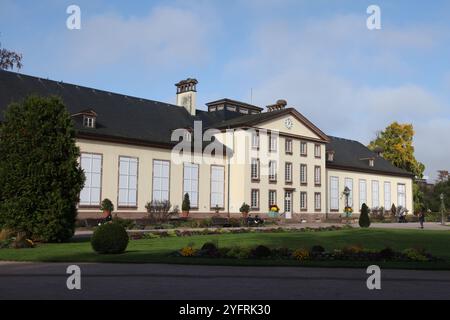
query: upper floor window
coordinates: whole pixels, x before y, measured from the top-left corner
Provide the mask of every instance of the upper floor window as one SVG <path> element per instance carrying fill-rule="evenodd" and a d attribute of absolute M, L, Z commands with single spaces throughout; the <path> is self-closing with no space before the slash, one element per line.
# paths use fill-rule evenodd
<path fill-rule="evenodd" d="M 91 116 L 84 115 L 83 118 L 83 126 L 89 128 L 95 128 L 95 117 Z"/>
<path fill-rule="evenodd" d="M 315 185 L 319 186 L 320 184 L 321 186 L 321 167 L 319 166 L 315 166 L 314 175 L 314 179 Z"/>
<path fill-rule="evenodd" d="M 292 163 L 285 163 L 285 182 L 288 183 L 292 183 Z"/>
<path fill-rule="evenodd" d="M 314 150 L 314 154 L 316 158 L 320 158 L 321 156 L 321 145 L 317 145 L 316 143 Z"/>
<path fill-rule="evenodd" d="M 251 179 L 254 180 L 258 180 L 259 178 L 259 159 L 252 159 L 251 168 Z"/>
<path fill-rule="evenodd" d="M 252 148 L 254 149 L 258 149 L 259 147 L 259 137 L 258 133 L 254 132 L 252 134 Z"/>
<path fill-rule="evenodd" d="M 276 161 L 270 161 L 269 164 L 269 181 L 276 181 L 277 179 L 277 165 Z"/>
<path fill-rule="evenodd" d="M 285 142 L 285 153 L 288 154 L 292 154 L 293 143 L 292 139 L 286 139 Z"/>
<path fill-rule="evenodd" d="M 300 167 L 300 183 L 302 184 L 306 184 L 307 182 L 307 165 L 305 164 L 301 164 Z"/>
<path fill-rule="evenodd" d="M 307 142 L 302 141 L 300 144 L 300 152 L 301 156 L 307 156 Z"/>
<path fill-rule="evenodd" d="M 276 136 L 274 136 L 270 135 L 269 140 L 269 151 L 274 152 L 278 151 L 277 150 L 277 141 L 278 137 Z"/>

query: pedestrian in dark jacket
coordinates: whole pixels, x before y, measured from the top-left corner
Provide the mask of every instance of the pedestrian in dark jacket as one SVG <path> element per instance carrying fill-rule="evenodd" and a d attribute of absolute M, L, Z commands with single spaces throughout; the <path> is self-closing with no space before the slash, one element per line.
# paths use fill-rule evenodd
<path fill-rule="evenodd" d="M 424 229 L 425 215 L 424 211 L 422 209 L 419 213 L 419 218 L 420 228 L 423 229 Z"/>

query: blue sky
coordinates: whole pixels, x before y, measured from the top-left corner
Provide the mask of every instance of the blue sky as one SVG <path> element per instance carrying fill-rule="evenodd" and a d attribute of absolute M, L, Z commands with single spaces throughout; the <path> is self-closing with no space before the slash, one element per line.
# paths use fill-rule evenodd
<path fill-rule="evenodd" d="M 161 101 L 174 102 L 174 83 L 186 77 L 196 77 L 199 81 L 198 91 L 199 109 L 208 101 L 225 97 L 242 100 L 264 106 L 282 98 L 314 122 L 326 133 L 367 142 L 392 121 L 413 123 L 417 135 L 415 143 L 417 156 L 427 167 L 426 174 L 432 176 L 437 169 L 450 169 L 450 60 L 450 1 L 359 1 L 246 0 L 114 1 L 68 1 L 58 0 L 24 1 L 0 0 L 0 41 L 4 47 L 23 52 L 24 58 L 23 73 Z M 67 30 L 66 25 L 66 8 L 73 3 L 81 7 L 82 30 Z M 371 3 L 381 7 L 382 30 L 369 31 L 366 27 L 367 8 Z"/>

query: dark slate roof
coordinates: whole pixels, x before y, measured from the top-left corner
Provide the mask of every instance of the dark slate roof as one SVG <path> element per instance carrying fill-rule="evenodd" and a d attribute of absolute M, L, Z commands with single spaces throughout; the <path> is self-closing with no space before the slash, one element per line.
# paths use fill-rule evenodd
<path fill-rule="evenodd" d="M 388 161 L 370 150 L 358 141 L 351 140 L 330 136 L 329 135 L 330 141 L 326 146 L 327 152 L 334 151 L 334 159 L 331 163 L 327 158 L 327 167 L 332 168 L 338 168 L 358 171 L 380 173 L 410 177 L 413 177 L 413 174 L 405 170 L 396 167 Z M 369 167 L 369 158 L 374 158 L 374 167 Z"/>

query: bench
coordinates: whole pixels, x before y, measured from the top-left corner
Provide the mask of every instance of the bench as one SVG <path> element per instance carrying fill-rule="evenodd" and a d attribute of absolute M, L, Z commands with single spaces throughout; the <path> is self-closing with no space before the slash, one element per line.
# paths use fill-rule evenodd
<path fill-rule="evenodd" d="M 230 224 L 228 218 L 220 217 L 221 216 L 211 217 L 211 223 L 213 227 L 230 227 Z"/>

